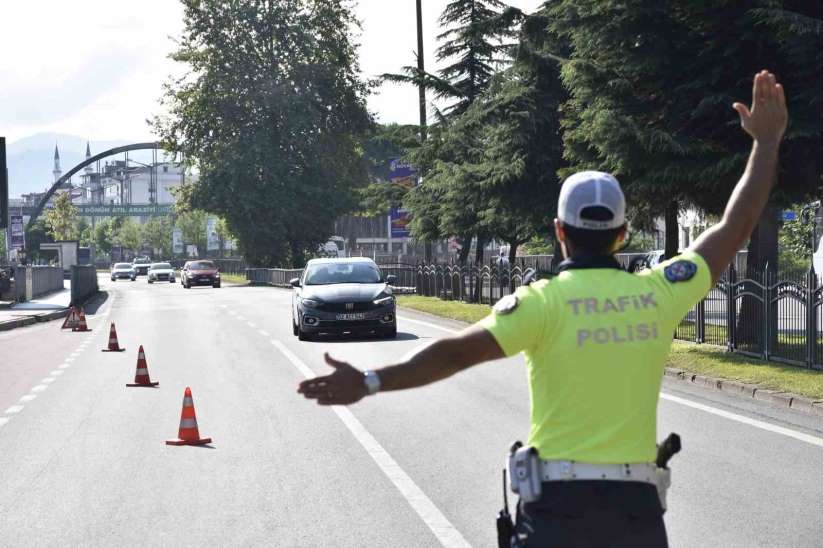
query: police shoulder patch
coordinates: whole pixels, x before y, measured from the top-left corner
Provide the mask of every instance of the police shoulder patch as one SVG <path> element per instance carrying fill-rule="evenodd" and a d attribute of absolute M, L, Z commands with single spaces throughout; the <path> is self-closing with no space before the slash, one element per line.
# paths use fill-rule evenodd
<path fill-rule="evenodd" d="M 517 308 L 519 303 L 518 299 L 516 295 L 507 295 L 499 300 L 493 307 L 493 311 L 497 314 L 501 315 L 505 315 L 510 313 Z"/>
<path fill-rule="evenodd" d="M 665 267 L 664 274 L 667 280 L 672 283 L 680 282 L 690 280 L 695 274 L 697 270 L 697 265 L 691 261 L 683 260 L 678 260 Z"/>

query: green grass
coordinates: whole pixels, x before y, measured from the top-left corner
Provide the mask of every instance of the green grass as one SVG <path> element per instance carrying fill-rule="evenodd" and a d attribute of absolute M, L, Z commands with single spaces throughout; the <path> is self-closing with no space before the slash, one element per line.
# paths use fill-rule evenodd
<path fill-rule="evenodd" d="M 699 345 L 674 341 L 667 366 L 702 375 L 738 381 L 758 385 L 766 389 L 785 391 L 807 396 L 811 398 L 823 400 L 823 372 L 806 369 L 800 367 L 753 359 L 738 354 L 726 352 L 723 348 L 707 345 Z"/>
<path fill-rule="evenodd" d="M 400 306 L 439 316 L 445 318 L 457 320 L 469 323 L 475 323 L 489 314 L 492 308 L 487 305 L 471 304 L 454 301 L 445 301 L 432 297 L 426 297 L 410 295 L 402 295 L 397 297 L 397 304 Z"/>
<path fill-rule="evenodd" d="M 247 280 L 245 274 L 237 274 L 221 273 L 221 280 L 226 281 L 232 283 L 243 284 L 247 283 Z"/>
<path fill-rule="evenodd" d="M 802 395 L 815 399 L 823 400 L 823 372 L 810 370 L 799 367 L 763 361 L 728 352 L 723 348 L 710 345 L 700 345 L 676 341 L 672 347 L 667 366 L 701 375 L 739 381 L 758 385 L 765 389 L 779 390 Z M 454 301 L 444 301 L 432 297 L 410 296 L 398 296 L 398 305 L 446 318 L 473 323 L 485 317 L 492 309 L 487 305 L 470 304 Z"/>

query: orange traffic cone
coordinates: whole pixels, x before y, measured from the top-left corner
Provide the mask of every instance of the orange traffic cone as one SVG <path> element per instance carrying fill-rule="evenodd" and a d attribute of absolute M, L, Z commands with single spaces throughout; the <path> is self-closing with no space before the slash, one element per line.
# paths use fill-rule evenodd
<path fill-rule="evenodd" d="M 191 391 L 190 387 L 186 387 L 184 394 L 178 439 L 166 440 L 165 444 L 174 446 L 187 445 L 204 445 L 212 442 L 212 438 L 200 438 Z"/>
<path fill-rule="evenodd" d="M 126 350 L 125 348 L 120 348 L 118 342 L 117 334 L 116 332 L 115 325 L 113 322 L 111 323 L 109 340 L 107 349 L 103 349 L 100 351 L 107 352 L 122 352 Z"/>
<path fill-rule="evenodd" d="M 129 383 L 125 385 L 128 387 L 153 387 L 159 385 L 159 382 L 151 382 L 149 375 L 143 348 L 141 344 L 138 351 L 138 356 L 134 383 Z"/>
<path fill-rule="evenodd" d="M 88 332 L 93 330 L 88 328 L 85 317 L 84 311 L 81 306 L 79 309 L 79 320 L 77 325 L 72 328 L 72 332 Z"/>
<path fill-rule="evenodd" d="M 79 317 L 77 313 L 76 307 L 72 306 L 69 311 L 69 313 L 66 317 L 60 329 L 74 328 L 77 327 L 79 321 Z"/>

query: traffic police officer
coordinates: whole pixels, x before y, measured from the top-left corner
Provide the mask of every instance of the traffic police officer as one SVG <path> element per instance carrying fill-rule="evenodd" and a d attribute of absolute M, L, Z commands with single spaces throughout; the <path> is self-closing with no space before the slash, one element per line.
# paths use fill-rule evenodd
<path fill-rule="evenodd" d="M 301 382 L 298 392 L 322 405 L 348 405 L 379 391 L 408 389 L 439 381 L 478 363 L 524 352 L 531 396 L 531 425 L 528 443 L 537 459 L 539 496 L 524 502 L 522 491 L 518 525 L 519 541 L 528 546 L 667 546 L 658 479 L 654 472 L 657 404 L 663 369 L 675 328 L 685 313 L 709 291 L 749 236 L 763 210 L 775 177 L 779 147 L 787 122 L 784 92 L 771 73 L 764 71 L 755 75 L 752 109 L 735 102 L 742 126 L 755 140 L 746 170 L 735 188 L 721 222 L 704 232 L 687 251 L 640 275 L 623 271 L 613 255 L 626 235 L 625 201 L 617 179 L 603 172 L 582 172 L 569 177 L 561 187 L 555 231 L 566 258 L 557 277 L 522 287 L 496 304 L 491 315 L 459 334 L 428 345 L 398 364 L 365 373 L 326 354 L 326 362 L 336 369 L 333 374 Z"/>

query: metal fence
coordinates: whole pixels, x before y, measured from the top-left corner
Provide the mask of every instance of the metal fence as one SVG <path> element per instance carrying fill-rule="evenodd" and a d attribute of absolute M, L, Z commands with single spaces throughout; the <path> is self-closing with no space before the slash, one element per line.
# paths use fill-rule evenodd
<path fill-rule="evenodd" d="M 675 339 L 725 346 L 728 350 L 757 358 L 815 369 L 823 369 L 823 308 L 823 287 L 813 269 L 802 275 L 779 276 L 769 269 L 741 274 L 734 267 L 730 267 L 709 294 L 687 314 L 676 329 Z"/>
<path fill-rule="evenodd" d="M 279 269 L 257 268 L 245 268 L 246 278 L 250 283 L 270 285 L 278 287 L 291 287 L 290 280 L 294 278 L 299 278 L 302 273 L 302 269 Z"/>
<path fill-rule="evenodd" d="M 436 265 L 419 265 L 415 271 L 415 292 L 419 295 L 437 297 L 446 300 L 457 300 L 471 303 L 494 304 L 502 297 L 512 293 L 529 279 L 538 277 L 539 273 L 533 268 L 504 265 L 482 265 L 466 266 L 454 264 Z"/>

